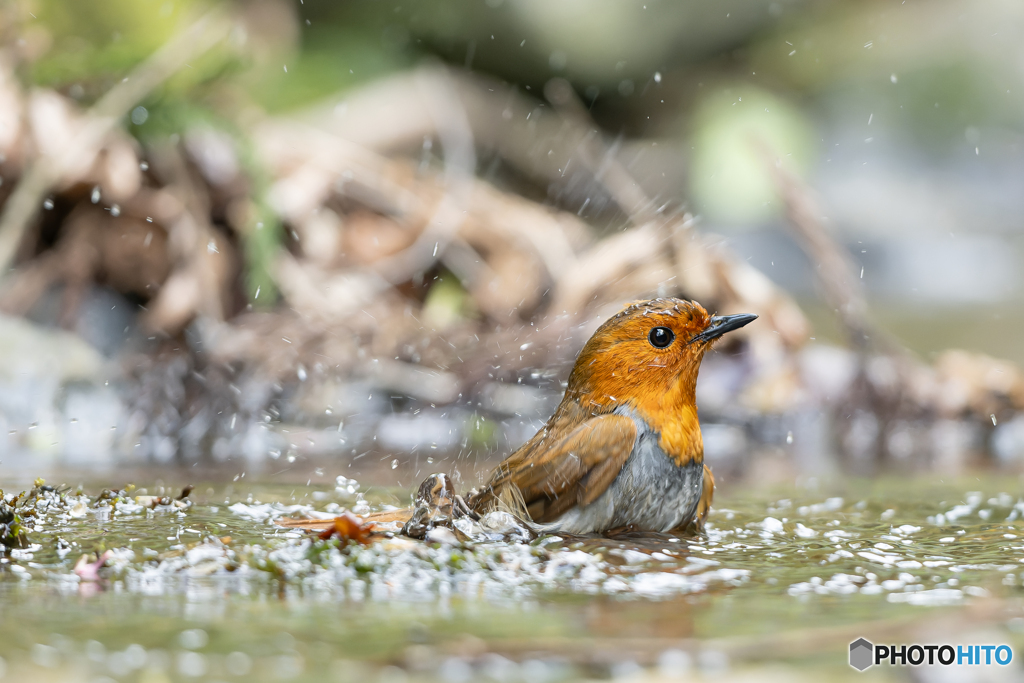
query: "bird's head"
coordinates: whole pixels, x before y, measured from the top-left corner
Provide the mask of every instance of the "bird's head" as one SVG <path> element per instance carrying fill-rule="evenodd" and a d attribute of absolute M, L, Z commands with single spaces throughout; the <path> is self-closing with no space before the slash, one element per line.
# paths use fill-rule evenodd
<path fill-rule="evenodd" d="M 596 412 L 608 412 L 620 405 L 628 406 L 657 428 L 665 412 L 676 412 L 693 405 L 698 368 L 705 352 L 725 333 L 743 326 L 756 319 L 756 315 L 711 316 L 699 303 L 673 298 L 660 298 L 629 305 L 598 328 L 580 353 L 569 379 L 566 399 L 576 399 L 584 409 Z"/>

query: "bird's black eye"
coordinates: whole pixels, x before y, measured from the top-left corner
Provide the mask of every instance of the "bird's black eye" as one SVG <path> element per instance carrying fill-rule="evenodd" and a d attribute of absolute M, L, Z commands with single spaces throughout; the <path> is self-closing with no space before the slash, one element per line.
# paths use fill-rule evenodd
<path fill-rule="evenodd" d="M 675 338 L 675 335 L 672 330 L 666 327 L 655 327 L 650 332 L 648 338 L 650 343 L 657 348 L 666 348 L 672 343 Z"/>

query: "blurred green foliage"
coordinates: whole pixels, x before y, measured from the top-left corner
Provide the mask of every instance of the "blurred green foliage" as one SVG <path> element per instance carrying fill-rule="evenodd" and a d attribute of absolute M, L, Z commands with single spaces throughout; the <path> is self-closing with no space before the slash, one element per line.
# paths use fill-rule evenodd
<path fill-rule="evenodd" d="M 496 424 L 484 416 L 473 413 L 467 420 L 467 435 L 468 443 L 471 447 L 478 448 L 485 448 L 492 447 L 496 444 L 498 435 L 498 428 Z"/>
<path fill-rule="evenodd" d="M 411 65 L 412 61 L 402 53 L 383 48 L 379 37 L 354 27 L 319 25 L 306 29 L 303 35 L 302 49 L 294 53 L 279 65 L 266 67 L 244 78 L 249 95 L 267 112 L 277 113 L 316 102 L 359 84 Z"/>
<path fill-rule="evenodd" d="M 198 3 L 193 0 L 37 0 L 31 12 L 50 33 L 51 48 L 32 65 L 31 78 L 36 84 L 60 87 L 71 83 L 116 78 L 148 56 L 171 37 L 186 17 L 196 13 Z"/>
<path fill-rule="evenodd" d="M 476 313 L 473 307 L 473 301 L 457 276 L 448 271 L 444 271 L 438 275 L 430 286 L 425 299 L 423 309 L 424 322 L 439 330 L 447 329 L 463 319 L 475 317 Z"/>
<path fill-rule="evenodd" d="M 795 106 L 765 90 L 746 84 L 736 84 L 716 90 L 696 107 L 692 122 L 691 195 L 696 208 L 714 220 L 734 224 L 756 224 L 776 216 L 781 208 L 776 199 L 775 179 L 771 175 L 770 160 L 776 159 L 790 171 L 803 173 L 812 161 L 814 148 L 811 125 Z"/>

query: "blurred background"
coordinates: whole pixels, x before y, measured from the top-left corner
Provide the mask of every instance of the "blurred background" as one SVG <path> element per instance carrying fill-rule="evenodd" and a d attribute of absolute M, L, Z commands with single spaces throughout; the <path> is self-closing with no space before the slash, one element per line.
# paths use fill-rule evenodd
<path fill-rule="evenodd" d="M 196 0 L 21 0 L 0 6 L 0 417 L 3 468 L 33 474 L 47 467 L 193 466 L 259 472 L 329 461 L 409 487 L 453 457 L 467 480 L 530 436 L 556 405 L 575 354 L 598 324 L 629 300 L 661 295 L 693 297 L 715 312 L 756 312 L 762 319 L 706 359 L 698 392 L 708 457 L 721 481 L 779 481 L 890 469 L 957 473 L 976 468 L 1018 469 L 1024 460 L 1024 306 L 1024 83 L 1024 7 L 1012 0 L 800 1 L 505 0 L 347 3 L 271 0 L 213 4 Z"/>

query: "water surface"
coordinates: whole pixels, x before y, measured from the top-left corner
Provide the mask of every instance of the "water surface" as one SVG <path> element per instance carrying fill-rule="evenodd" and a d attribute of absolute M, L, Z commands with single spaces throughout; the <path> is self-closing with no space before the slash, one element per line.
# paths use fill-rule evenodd
<path fill-rule="evenodd" d="M 186 510 L 174 504 L 150 506 L 148 496 L 176 496 L 179 485 L 143 485 L 122 497 L 97 502 L 101 486 L 40 496 L 28 529 L 29 548 L 10 552 L 0 565 L 0 654 L 5 680 L 160 681 L 509 680 L 574 680 L 587 677 L 726 677 L 775 672 L 789 678 L 856 675 L 845 663 L 848 643 L 861 635 L 877 642 L 1001 642 L 1017 648 L 1024 639 L 1021 584 L 1024 580 L 1024 503 L 1016 480 L 849 482 L 832 490 L 726 491 L 718 497 L 705 537 L 642 534 L 581 538 L 545 537 L 526 543 L 427 544 L 400 538 L 342 548 L 272 524 L 275 517 L 371 509 L 403 501 L 408 492 L 376 488 L 363 496 L 357 483 L 343 478 L 329 484 L 213 483 L 196 485 Z M 884 667 L 871 674 L 905 679 L 910 672 Z M 102 567 L 88 567 L 88 554 L 106 557 Z"/>

